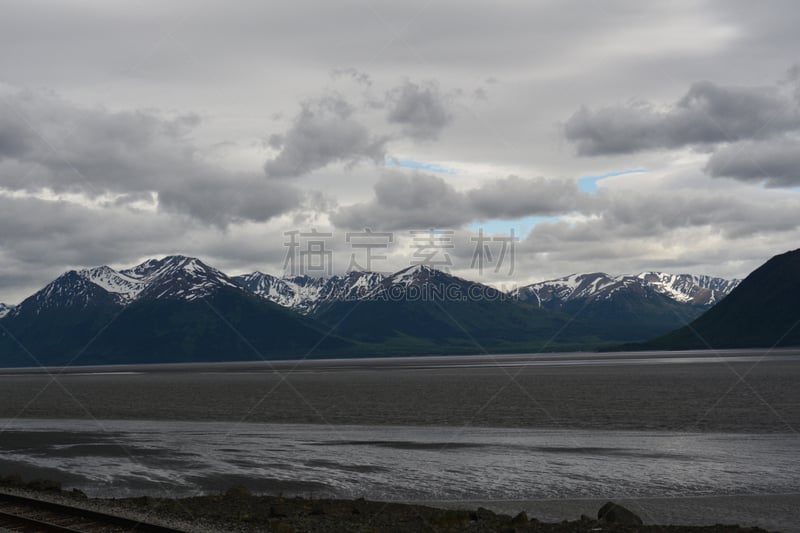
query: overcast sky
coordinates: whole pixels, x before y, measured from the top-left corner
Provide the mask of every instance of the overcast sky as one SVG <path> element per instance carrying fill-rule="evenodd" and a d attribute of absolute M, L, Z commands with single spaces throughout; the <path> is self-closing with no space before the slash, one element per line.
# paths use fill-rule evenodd
<path fill-rule="evenodd" d="M 392 234 L 389 249 L 372 248 L 372 270 L 393 271 L 430 256 L 464 277 L 501 285 L 521 284 L 579 272 L 634 273 L 645 270 L 743 277 L 772 255 L 799 247 L 800 233 L 800 6 L 794 1 L 581 2 L 553 1 L 454 2 L 413 0 L 402 2 L 352 1 L 230 2 L 0 1 L 0 301 L 16 303 L 66 270 L 103 264 L 119 268 L 171 253 L 194 255 L 232 274 L 258 270 L 280 275 L 287 264 L 289 231 L 330 233 L 323 241 L 335 273 L 366 262 L 364 243 L 389 244 L 386 235 L 360 241 L 348 231 Z M 439 229 L 444 248 L 423 252 L 419 230 Z M 501 246 L 513 230 L 519 241 L 496 272 Z M 485 252 L 483 272 L 474 264 L 476 246 Z M 305 251 L 313 239 L 297 234 L 298 250 Z"/>

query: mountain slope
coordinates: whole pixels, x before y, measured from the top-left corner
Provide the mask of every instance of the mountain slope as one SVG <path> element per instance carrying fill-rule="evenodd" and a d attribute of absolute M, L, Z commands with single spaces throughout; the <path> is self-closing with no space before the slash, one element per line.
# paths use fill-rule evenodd
<path fill-rule="evenodd" d="M 0 333 L 0 362 L 5 366 L 34 366 L 66 363 L 93 339 L 103 326 L 111 320 L 122 308 L 118 297 L 89 281 L 75 271 L 70 271 L 55 280 L 17 306 L 3 318 Z"/>
<path fill-rule="evenodd" d="M 13 308 L 13 307 L 8 305 L 1 302 L 0 303 L 0 318 L 2 318 L 8 314 Z"/>
<path fill-rule="evenodd" d="M 459 278 L 425 266 L 413 266 L 386 278 L 373 290 L 358 300 L 330 301 L 316 311 L 313 316 L 332 327 L 343 336 L 370 344 L 369 349 L 401 354 L 405 349 L 427 352 L 471 352 L 487 350 L 537 349 L 544 347 L 551 348 L 562 342 L 562 338 L 554 335 L 568 323 L 568 318 L 557 313 L 535 308 L 513 300 L 503 293 L 491 287 Z M 583 341 L 596 342 L 591 329 L 577 322 L 569 333 L 571 343 L 578 337 Z"/>
<path fill-rule="evenodd" d="M 326 331 L 314 322 L 295 313 L 236 288 L 225 287 L 204 297 L 184 299 L 180 297 L 138 300 L 130 305 L 101 333 L 81 358 L 81 362 L 130 363 L 192 362 L 207 361 L 245 361 L 307 356 L 311 351 L 316 358 L 346 348 L 352 344 L 336 336 L 326 336 Z"/>
<path fill-rule="evenodd" d="M 643 349 L 739 348 L 746 347 L 800 346 L 800 249 L 773 257 L 743 280 L 724 300 L 689 325 L 649 342 L 636 346 Z"/>

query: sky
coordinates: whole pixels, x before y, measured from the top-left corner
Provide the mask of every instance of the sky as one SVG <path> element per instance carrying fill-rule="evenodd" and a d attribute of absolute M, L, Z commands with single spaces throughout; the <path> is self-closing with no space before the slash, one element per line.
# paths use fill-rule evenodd
<path fill-rule="evenodd" d="M 167 2 L 2 0 L 0 24 L 0 301 L 15 304 L 67 270 L 106 264 L 119 269 L 171 253 L 195 256 L 231 274 L 250 272 L 323 275 L 359 268 L 388 272 L 426 261 L 464 277 L 506 288 L 578 272 L 635 273 L 648 270 L 742 278 L 774 254 L 798 248 L 800 227 L 800 5 L 793 1 L 580 2 L 567 0 L 479 2 L 342 0 Z"/>

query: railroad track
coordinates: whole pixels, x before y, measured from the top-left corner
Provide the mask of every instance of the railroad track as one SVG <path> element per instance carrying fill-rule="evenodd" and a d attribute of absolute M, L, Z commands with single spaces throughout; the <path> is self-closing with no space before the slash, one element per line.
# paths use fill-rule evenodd
<path fill-rule="evenodd" d="M 7 531 L 31 533 L 119 533 L 126 532 L 149 533 L 185 533 L 177 529 L 151 524 L 142 523 L 134 520 L 80 508 L 10 494 L 0 493 L 0 531 Z"/>

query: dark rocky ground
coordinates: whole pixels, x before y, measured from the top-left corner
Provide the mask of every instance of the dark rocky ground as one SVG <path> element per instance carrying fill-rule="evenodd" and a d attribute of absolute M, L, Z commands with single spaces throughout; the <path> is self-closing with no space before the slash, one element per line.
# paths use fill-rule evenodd
<path fill-rule="evenodd" d="M 693 526 L 667 525 L 643 525 L 637 516 L 623 507 L 608 504 L 600 509 L 601 518 L 583 516 L 575 520 L 556 523 L 544 523 L 522 513 L 512 517 L 481 508 L 470 510 L 448 510 L 419 505 L 370 501 L 362 499 L 348 500 L 312 499 L 292 497 L 252 495 L 247 489 L 234 487 L 221 494 L 174 499 L 145 497 L 122 499 L 90 499 L 78 491 L 62 491 L 58 483 L 47 481 L 23 482 L 17 478 L 0 478 L 0 488 L 61 502 L 198 532 L 281 532 L 285 533 L 314 532 L 432 532 L 493 532 L 516 533 L 533 532 L 566 533 L 624 532 L 681 533 L 766 532 L 762 529 L 735 525 Z"/>
<path fill-rule="evenodd" d="M 615 523 L 584 516 L 577 520 L 559 523 L 543 523 L 522 513 L 514 517 L 500 514 L 481 508 L 474 510 L 445 510 L 424 506 L 356 500 L 314 500 L 251 495 L 239 489 L 231 489 L 222 495 L 170 500 L 142 498 L 128 501 L 130 505 L 138 506 L 143 510 L 155 507 L 158 513 L 167 513 L 185 518 L 202 517 L 205 521 L 219 524 L 222 531 L 232 524 L 253 526 L 253 531 L 320 532 L 503 532 L 511 533 L 534 532 L 564 533 L 569 532 L 703 532 L 710 533 L 756 531 L 764 530 L 736 526 L 686 527 L 635 524 L 636 519 L 617 509 L 617 520 L 630 519 L 625 523 Z"/>

